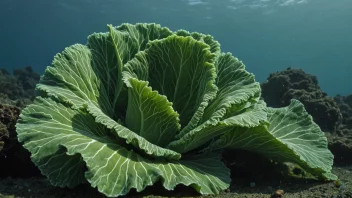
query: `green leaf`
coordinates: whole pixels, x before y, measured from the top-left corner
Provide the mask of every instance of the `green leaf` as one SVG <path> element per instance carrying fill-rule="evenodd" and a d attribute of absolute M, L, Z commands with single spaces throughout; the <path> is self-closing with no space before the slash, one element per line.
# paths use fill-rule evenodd
<path fill-rule="evenodd" d="M 181 137 L 190 131 L 195 128 L 200 124 L 200 120 L 202 117 L 205 109 L 208 105 L 209 101 L 210 101 L 214 98 L 216 94 L 215 91 L 217 91 L 215 86 L 214 85 L 214 89 L 210 87 L 211 88 L 209 94 L 207 94 L 205 98 L 207 100 L 203 101 L 193 116 L 190 121 L 182 130 L 176 137 L 177 139 Z M 196 32 L 191 33 L 185 30 L 178 30 L 175 34 L 178 36 L 191 37 L 198 41 L 202 42 L 206 44 L 210 47 L 210 52 L 216 55 L 217 56 L 220 52 L 220 45 L 218 41 L 214 40 L 214 39 L 211 35 L 207 35 Z"/>
<path fill-rule="evenodd" d="M 128 24 L 124 24 L 116 28 L 109 25 L 109 33 L 95 33 L 89 36 L 87 46 L 77 44 L 67 48 L 63 52 L 56 55 L 51 65 L 46 70 L 37 87 L 47 95 L 56 97 L 61 101 L 69 104 L 74 108 L 80 108 L 88 102 L 92 102 L 106 114 L 114 119 L 124 118 L 120 109 L 125 109 L 127 105 L 126 94 L 121 94 L 121 91 L 125 91 L 123 86 L 122 77 L 122 69 L 124 64 L 135 56 L 135 54 L 144 49 L 149 40 L 164 38 L 172 34 L 172 32 L 166 28 L 161 28 L 160 25 L 152 24 L 138 24 L 134 25 Z"/>
<path fill-rule="evenodd" d="M 134 78 L 129 78 L 127 83 L 128 89 L 128 97 L 129 99 L 126 117 L 126 126 L 131 130 L 143 137 L 150 142 L 159 146 L 163 147 L 170 143 L 174 139 L 175 135 L 179 132 L 180 127 L 179 120 L 179 115 L 173 110 L 172 105 L 165 96 L 159 95 L 157 91 L 152 91 L 151 87 L 148 87 L 148 82 L 144 81 L 140 81 Z"/>
<path fill-rule="evenodd" d="M 157 168 L 164 173 L 163 179 L 163 184 L 166 189 L 171 190 L 178 184 L 183 184 L 187 186 L 192 186 L 198 192 L 203 195 L 214 194 L 218 194 L 225 189 L 229 188 L 231 180 L 230 177 L 230 171 L 221 161 L 221 152 L 215 152 L 198 155 L 190 156 L 177 162 L 173 161 L 172 163 L 161 163 L 157 164 Z"/>
<path fill-rule="evenodd" d="M 306 171 L 319 179 L 328 180 L 333 180 L 338 178 L 330 172 L 333 164 L 333 156 L 327 147 L 327 140 L 317 124 L 314 123 L 311 116 L 306 112 L 303 105 L 297 100 L 292 100 L 288 107 L 280 108 L 267 108 L 269 126 L 262 125 L 254 128 L 235 127 L 229 132 L 225 134 L 211 145 L 211 150 L 226 148 L 237 149 L 242 149 L 259 153 L 268 158 L 281 162 L 290 162 L 298 164 Z"/>
<path fill-rule="evenodd" d="M 147 24 L 143 23 L 138 23 L 134 25 L 125 23 L 120 26 L 114 27 L 111 25 L 108 26 L 111 39 L 115 49 L 115 53 L 118 58 L 118 71 L 111 71 L 104 72 L 105 76 L 101 76 L 101 79 L 117 79 L 121 79 L 123 65 L 134 57 L 136 53 L 145 49 L 147 43 L 151 40 L 166 38 L 168 36 L 172 34 L 172 33 L 169 29 L 154 23 Z M 127 88 L 121 83 L 117 84 L 122 86 L 117 86 L 110 82 L 105 83 L 112 89 L 110 93 L 118 92 L 119 96 L 114 98 L 111 102 L 116 107 L 114 110 L 119 113 L 119 118 L 124 120 L 127 103 Z M 105 54 L 103 53 L 99 52 L 96 54 Z M 110 55 L 106 54 L 105 56 L 107 57 Z M 105 67 L 97 67 L 102 69 Z M 113 77 L 117 75 L 117 78 Z"/>
<path fill-rule="evenodd" d="M 253 74 L 247 72 L 243 63 L 229 53 L 222 53 L 218 58 L 215 65 L 217 66 L 217 79 L 216 84 L 218 88 L 217 96 L 209 105 L 205 110 L 202 120 L 202 122 L 206 121 L 210 119 L 215 122 L 219 120 L 224 119 L 224 116 L 232 112 L 236 114 L 241 110 L 246 107 L 248 102 L 253 101 L 256 103 L 260 96 L 261 91 L 259 83 L 255 81 Z"/>
<path fill-rule="evenodd" d="M 205 109 L 201 119 L 197 124 L 197 127 L 205 122 L 212 122 L 207 124 L 216 125 L 219 121 L 237 114 L 242 110 L 258 102 L 261 93 L 260 84 L 255 82 L 254 75 L 247 72 L 243 63 L 229 53 L 220 53 L 217 57 L 215 64 L 217 69 L 217 73 L 216 84 L 218 88 L 217 94 L 216 96 Z M 181 137 L 187 133 L 194 128 L 188 127 L 190 128 L 184 128 L 181 132 L 177 137 Z"/>
<path fill-rule="evenodd" d="M 95 117 L 95 122 L 101 124 L 105 126 L 109 129 L 112 129 L 111 133 L 117 137 L 125 139 L 127 144 L 130 144 L 137 148 L 141 150 L 148 155 L 152 157 L 164 157 L 170 159 L 177 160 L 181 158 L 181 154 L 176 152 L 159 146 L 155 144 L 151 143 L 143 137 L 134 132 L 118 123 L 109 117 L 93 104 L 88 104 L 87 109 L 89 113 Z"/>
<path fill-rule="evenodd" d="M 92 61 L 92 55 L 90 51 L 87 47 L 80 45 L 75 45 L 66 49 L 63 53 L 56 56 L 53 63 L 56 67 L 49 67 L 43 77 L 38 87 L 39 89 L 47 91 L 48 95 L 52 95 L 58 98 L 61 102 L 66 102 L 76 109 L 85 107 L 88 105 L 91 113 L 96 116 L 99 116 L 104 118 L 100 123 L 105 124 L 105 121 L 109 123 L 109 128 L 115 126 L 116 130 L 120 130 L 127 133 L 117 132 L 118 136 L 125 139 L 129 143 L 140 148 L 153 156 L 165 156 L 169 158 L 178 159 L 182 156 L 178 153 L 157 146 L 150 143 L 130 130 L 113 121 L 117 118 L 114 114 L 112 101 L 108 99 L 112 97 L 114 101 L 117 96 L 109 92 L 109 87 L 104 84 L 110 82 L 107 77 L 103 83 L 95 75 L 96 70 L 91 67 L 100 67 L 100 71 L 103 71 L 104 64 L 98 64 L 100 59 L 96 58 Z M 90 37 L 91 45 L 104 47 L 103 42 L 109 43 L 103 35 L 94 34 L 96 35 Z M 113 82 L 111 86 L 116 86 Z M 109 70 L 104 71 L 109 72 L 107 75 L 110 73 Z M 108 54 L 112 54 L 111 50 Z M 89 62 L 93 62 L 93 64 L 89 64 Z M 48 86 L 49 82 L 52 85 Z M 109 64 L 105 64 L 107 67 Z M 98 76 L 103 77 L 100 74 Z"/>
<path fill-rule="evenodd" d="M 207 121 L 195 129 L 186 134 L 181 138 L 177 140 L 170 143 L 167 147 L 172 150 L 176 151 L 180 153 L 185 153 L 192 150 L 200 147 L 207 143 L 211 140 L 221 135 L 229 132 L 235 127 L 243 127 L 247 128 L 259 126 L 263 123 L 265 123 L 267 118 L 267 114 L 263 109 L 266 107 L 264 102 L 261 101 L 257 104 L 255 104 L 244 110 L 243 110 L 237 115 L 231 117 L 222 121 L 218 121 L 215 125 L 212 121 Z"/>
<path fill-rule="evenodd" d="M 173 33 L 171 30 L 165 27 L 161 27 L 159 24 L 151 23 L 137 23 L 133 25 L 133 24 L 124 23 L 121 25 L 113 28 L 118 32 L 120 32 L 126 34 L 129 41 L 127 46 L 129 50 L 126 50 L 122 53 L 124 53 L 129 57 L 125 59 L 127 60 L 131 60 L 134 56 L 137 53 L 146 49 L 148 42 L 153 40 L 162 39 L 172 35 Z"/>
<path fill-rule="evenodd" d="M 217 194 L 228 187 L 230 182 L 229 171 L 220 160 L 220 153 L 211 153 L 205 156 L 194 156 L 190 159 L 168 162 L 160 159 L 152 161 L 142 157 L 132 150 L 128 150 L 122 146 L 123 144 L 109 135 L 109 130 L 103 125 L 96 123 L 91 115 L 83 111 L 70 109 L 50 99 L 44 99 L 39 97 L 30 105 L 22 111 L 17 127 L 19 141 L 24 143 L 24 147 L 32 153 L 32 160 L 48 178 L 53 185 L 64 187 L 73 187 L 87 181 L 107 196 L 113 197 L 127 194 L 134 187 L 138 193 L 148 186 L 153 185 L 156 181 L 161 180 L 166 189 L 172 190 L 178 184 L 190 185 L 202 194 Z"/>
<path fill-rule="evenodd" d="M 178 30 L 178 31 L 174 33 L 178 36 L 183 36 L 185 37 L 190 36 L 196 40 L 199 41 L 203 42 L 211 47 L 210 48 L 211 53 L 217 54 L 220 53 L 220 45 L 218 41 L 214 40 L 214 38 L 210 35 L 206 35 L 201 33 L 195 32 L 193 32 L 191 33 L 185 30 Z"/>
<path fill-rule="evenodd" d="M 161 94 L 166 96 L 168 100 L 173 103 L 173 108 L 180 114 L 180 124 L 183 127 L 189 124 L 194 125 L 198 123 L 204 109 L 210 100 L 215 97 L 216 91 L 216 87 L 214 83 L 216 77 L 215 68 L 213 64 L 215 56 L 209 50 L 209 46 L 202 42 L 197 41 L 191 37 L 184 37 L 172 35 L 165 39 L 157 40 L 149 42 L 146 50 L 136 54 L 135 58 L 130 61 L 125 65 L 124 78 L 128 78 L 132 77 L 149 82 L 150 86 Z M 191 117 L 196 117 L 195 121 Z"/>
<path fill-rule="evenodd" d="M 57 98 L 61 101 L 70 104 L 74 108 L 81 108 L 88 100 L 98 105 L 97 96 L 99 96 L 99 90 L 100 82 L 93 70 L 94 65 L 92 65 L 92 55 L 90 49 L 83 45 L 77 44 L 66 48 L 63 52 L 58 54 L 55 56 L 51 66 L 47 67 L 44 74 L 41 78 L 39 83 L 36 88 L 41 91 L 43 91 L 49 96 L 53 96 Z"/>
<path fill-rule="evenodd" d="M 216 65 L 218 74 L 216 80 L 216 82 L 218 89 L 217 95 L 206 108 L 202 117 L 202 120 L 198 123 L 198 127 L 188 132 L 188 130 L 182 130 L 180 134 L 178 135 L 179 139 L 169 144 L 167 148 L 174 150 L 181 153 L 184 153 L 204 144 L 210 140 L 228 131 L 234 126 L 240 126 L 253 127 L 257 126 L 262 122 L 266 120 L 266 112 L 262 109 L 266 106 L 262 101 L 258 103 L 261 91 L 259 83 L 255 82 L 254 75 L 247 72 L 243 63 L 229 53 L 221 53 L 217 58 Z M 251 106 L 255 107 L 253 111 L 248 112 L 242 115 L 242 113 L 249 110 Z"/>
<path fill-rule="evenodd" d="M 85 182 L 84 173 L 85 164 L 80 155 L 68 154 L 63 144 L 67 143 L 69 144 L 74 143 L 78 146 L 83 145 L 84 142 L 91 142 L 93 136 L 97 139 L 105 137 L 104 131 L 102 127 L 96 124 L 91 116 L 84 116 L 85 114 L 75 110 L 70 109 L 49 99 L 37 97 L 32 104 L 23 109 L 16 125 L 16 131 L 19 142 L 24 142 L 23 146 L 32 153 L 31 158 L 36 165 L 40 169 L 42 174 L 47 176 L 49 180 L 53 185 L 63 187 L 73 187 Z M 88 134 L 86 130 L 91 130 Z"/>
<path fill-rule="evenodd" d="M 63 52 L 56 55 L 52 63 L 52 65 L 47 68 L 37 87 L 41 91 L 45 92 L 47 95 L 56 97 L 61 101 L 69 104 L 74 108 L 78 109 L 88 102 L 92 102 L 110 116 L 117 119 L 119 116 L 115 114 L 116 106 L 116 102 L 122 86 L 121 70 L 122 64 L 117 60 L 120 59 L 115 52 L 115 47 L 108 34 L 104 33 L 96 33 L 88 37 L 88 42 L 87 46 L 77 44 L 67 48 Z"/>

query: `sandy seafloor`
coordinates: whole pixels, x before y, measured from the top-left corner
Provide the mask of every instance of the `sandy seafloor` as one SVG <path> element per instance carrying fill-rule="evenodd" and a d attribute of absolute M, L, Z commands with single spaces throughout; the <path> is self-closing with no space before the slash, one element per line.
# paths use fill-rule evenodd
<path fill-rule="evenodd" d="M 254 187 L 246 184 L 240 181 L 233 183 L 228 191 L 220 194 L 221 195 L 206 196 L 202 196 L 192 193 L 187 189 L 176 189 L 177 192 L 168 192 L 155 190 L 147 190 L 148 192 L 141 194 L 132 193 L 125 197 L 233 197 L 256 198 L 270 198 L 272 193 L 278 189 L 282 189 L 286 193 L 281 197 L 288 198 L 342 198 L 352 198 L 352 166 L 348 166 L 346 167 L 334 167 L 332 172 L 338 176 L 341 183 L 340 187 L 336 186 L 336 182 L 319 182 L 310 180 L 308 181 L 293 180 L 284 182 L 280 181 L 268 181 L 257 183 Z M 9 198 L 57 198 L 82 198 L 95 197 L 99 198 L 104 196 L 92 188 L 87 185 L 85 185 L 72 189 L 61 188 L 52 186 L 45 178 L 31 178 L 23 179 L 7 178 L 5 179 L 0 179 L 0 198 L 4 197 Z"/>

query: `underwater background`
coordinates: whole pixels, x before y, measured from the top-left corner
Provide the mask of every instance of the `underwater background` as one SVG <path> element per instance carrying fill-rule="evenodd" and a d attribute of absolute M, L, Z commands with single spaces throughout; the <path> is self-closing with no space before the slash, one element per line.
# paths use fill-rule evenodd
<path fill-rule="evenodd" d="M 156 23 L 175 31 L 182 29 L 211 35 L 220 43 L 222 52 L 230 52 L 246 64 L 246 70 L 254 74 L 262 89 L 253 89 L 265 102 L 268 107 L 274 107 L 278 112 L 291 105 L 292 99 L 302 104 L 299 109 L 285 111 L 277 117 L 284 119 L 288 118 L 303 119 L 309 122 L 271 122 L 272 126 L 276 124 L 290 129 L 284 137 L 300 131 L 290 127 L 291 125 L 314 126 L 308 130 L 303 129 L 305 134 L 294 139 L 301 139 L 305 143 L 309 136 L 314 142 L 318 141 L 329 154 L 321 162 L 339 179 L 323 182 L 312 179 L 309 174 L 294 163 L 281 163 L 270 158 L 266 158 L 248 150 L 227 150 L 222 153 L 220 165 L 226 167 L 231 171 L 229 187 L 220 192 L 221 197 L 273 198 L 290 197 L 352 197 L 352 58 L 352 0 L 163 0 L 0 0 L 0 135 L 0 197 L 47 198 L 68 198 L 107 197 L 94 188 L 88 182 L 72 189 L 58 187 L 51 184 L 48 179 L 30 157 L 32 152 L 24 148 L 20 134 L 33 129 L 41 124 L 26 125 L 23 121 L 30 109 L 36 107 L 32 102 L 39 93 L 34 90 L 46 67 L 50 65 L 55 55 L 75 43 L 87 44 L 87 36 L 95 32 L 108 32 L 107 23 L 117 27 L 124 23 Z M 172 191 L 166 190 L 160 182 L 138 193 L 133 189 L 126 195 L 131 197 L 142 196 L 200 196 L 193 188 L 179 185 Z M 239 78 L 240 86 L 231 86 L 240 95 L 246 92 L 242 83 L 244 78 Z M 55 112 L 51 102 L 47 109 L 39 109 L 38 113 Z M 313 147 L 311 154 L 319 156 L 321 152 Z M 302 148 L 305 153 L 310 150 L 302 144 L 298 149 Z M 54 92 L 56 87 L 52 87 L 45 93 Z M 323 139 L 316 139 L 312 132 L 316 133 Z M 55 128 L 55 133 L 63 134 L 59 128 Z M 77 128 L 72 120 L 72 131 Z M 127 113 L 122 111 L 123 121 Z M 52 77 L 46 73 L 47 81 Z M 81 126 L 92 126 L 88 122 Z M 311 164 L 320 163 L 320 159 Z M 109 83 L 109 87 L 117 87 Z M 49 129 L 44 133 L 50 133 Z"/>
<path fill-rule="evenodd" d="M 0 22 L 1 26 L 0 37 L 0 68 L 10 70 L 30 66 L 37 72 L 42 73 L 51 62 L 55 54 L 62 51 L 66 47 L 76 43 L 86 44 L 86 36 L 94 32 L 107 32 L 106 24 L 117 26 L 122 23 L 155 22 L 174 30 L 182 29 L 210 34 L 221 43 L 222 51 L 231 53 L 243 61 L 249 71 L 255 74 L 257 81 L 263 82 L 270 73 L 286 69 L 287 67 L 300 68 L 318 78 L 320 87 L 331 96 L 338 94 L 345 95 L 352 93 L 352 61 L 350 57 L 352 50 L 352 0 L 198 0 L 54 0 L 32 0 L 28 1 L 10 0 L 0 0 Z"/>

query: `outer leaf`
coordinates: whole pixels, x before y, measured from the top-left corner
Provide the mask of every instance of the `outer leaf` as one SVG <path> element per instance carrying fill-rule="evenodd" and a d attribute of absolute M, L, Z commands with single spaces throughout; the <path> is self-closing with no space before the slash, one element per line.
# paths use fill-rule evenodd
<path fill-rule="evenodd" d="M 123 91 L 121 75 L 122 66 L 140 50 L 144 48 L 149 39 L 154 39 L 167 36 L 172 33 L 167 29 L 154 24 L 144 25 L 141 24 L 136 26 L 125 24 L 123 26 L 115 28 L 109 25 L 110 33 L 95 33 L 88 37 L 88 42 L 87 46 L 77 44 L 65 49 L 63 52 L 55 56 L 52 66 L 48 67 L 37 88 L 47 95 L 55 97 L 61 102 L 69 104 L 72 108 L 77 109 L 84 107 L 89 104 L 95 106 L 94 108 L 100 111 L 110 119 L 116 120 L 125 118 L 124 112 L 126 109 L 127 99 L 127 94 L 120 95 L 121 89 Z M 155 146 L 148 146 L 142 141 L 138 141 L 132 145 L 136 145 L 139 148 L 147 148 Z M 172 157 L 180 158 L 180 154 L 174 152 L 168 151 Z M 147 153 L 153 153 L 158 152 L 157 156 L 162 155 L 159 151 L 152 150 Z M 127 143 L 133 140 L 132 139 L 127 139 Z M 139 137 L 133 137 L 138 139 Z M 120 29 L 120 31 L 115 30 Z"/>
<path fill-rule="evenodd" d="M 254 128 L 241 128 L 235 127 L 229 132 L 225 134 L 211 145 L 211 150 L 226 148 L 239 149 L 243 149 L 259 153 L 266 157 L 283 162 L 292 162 L 298 164 L 304 169 L 313 175 L 320 179 L 335 180 L 337 177 L 331 173 L 331 170 L 333 162 L 333 156 L 327 147 L 327 139 L 321 131 L 317 124 L 314 123 L 310 115 L 305 110 L 303 105 L 297 100 L 292 100 L 290 106 L 283 108 L 267 108 L 269 127 L 261 126 Z"/>
<path fill-rule="evenodd" d="M 115 115 L 115 113 L 120 113 L 122 108 L 126 108 L 126 106 L 119 109 L 118 105 L 126 105 L 125 98 L 118 97 L 123 88 L 121 76 L 123 64 L 132 59 L 137 52 L 144 49 L 148 41 L 155 39 L 165 38 L 173 33 L 166 28 L 161 28 L 160 25 L 152 24 L 136 24 L 138 25 L 123 24 L 121 27 L 115 27 L 109 26 L 110 33 L 95 33 L 89 36 L 87 46 L 77 44 L 67 48 L 63 52 L 56 55 L 52 64 L 46 70 L 37 87 L 37 88 L 50 96 L 54 96 L 60 100 L 69 104 L 74 108 L 80 108 L 89 101 L 93 103 L 102 110 L 106 114 L 115 119 L 123 117 L 125 115 Z"/>
<path fill-rule="evenodd" d="M 190 37 L 184 37 L 172 35 L 165 39 L 152 41 L 148 45 L 146 50 L 137 54 L 135 58 L 126 64 L 124 74 L 124 78 L 134 77 L 140 80 L 148 81 L 151 87 L 167 97 L 169 101 L 173 102 L 173 107 L 180 115 L 180 120 L 181 126 L 186 126 L 190 121 L 193 116 L 201 116 L 199 112 L 207 106 L 209 100 L 215 96 L 216 92 L 216 86 L 214 85 L 215 77 L 215 66 L 211 64 L 214 60 L 215 55 L 209 51 L 209 46 L 202 42 L 199 42 Z"/>
<path fill-rule="evenodd" d="M 134 56 L 137 53 L 146 49 L 148 42 L 153 40 L 162 39 L 172 35 L 174 33 L 165 27 L 161 27 L 159 24 L 151 23 L 137 23 L 134 25 L 126 23 L 124 23 L 121 25 L 113 28 L 118 32 L 121 32 L 127 35 L 128 35 L 128 39 L 134 42 L 129 42 L 128 48 L 125 52 L 123 52 L 127 54 L 125 55 L 130 57 L 125 60 L 131 60 Z"/>
<path fill-rule="evenodd" d="M 185 30 L 178 30 L 178 31 L 174 33 L 179 36 L 186 36 L 184 37 L 190 36 L 197 40 L 198 41 L 204 42 L 206 44 L 210 46 L 210 50 L 211 52 L 216 54 L 220 53 L 220 45 L 218 41 L 214 40 L 214 38 L 210 35 L 206 35 L 201 33 L 195 32 L 193 32 L 191 33 Z"/>
<path fill-rule="evenodd" d="M 164 177 L 163 184 L 166 189 L 171 190 L 178 184 L 183 184 L 187 186 L 191 186 L 196 189 L 196 191 L 204 195 L 211 194 L 218 194 L 229 187 L 231 182 L 230 175 L 230 171 L 221 161 L 221 152 L 215 152 L 213 153 L 209 153 L 197 156 L 189 156 L 185 159 L 178 162 L 170 163 L 157 164 L 157 168 L 164 172 Z"/>
<path fill-rule="evenodd" d="M 237 115 L 231 117 L 222 121 L 218 121 L 215 125 L 213 122 L 209 121 L 206 122 L 190 132 L 186 134 L 181 138 L 177 140 L 170 143 L 167 148 L 171 149 L 180 153 L 186 153 L 186 152 L 197 148 L 207 143 L 211 140 L 221 135 L 229 132 L 235 127 L 245 127 L 249 128 L 261 125 L 262 123 L 266 121 L 266 112 L 264 111 L 265 103 L 261 101 L 261 102 L 250 107 L 242 111 Z"/>
<path fill-rule="evenodd" d="M 35 102 L 22 111 L 21 117 L 17 126 L 19 141 L 24 142 L 24 147 L 32 153 L 32 160 L 49 179 L 53 185 L 64 187 L 65 186 L 73 187 L 87 180 L 101 192 L 108 196 L 114 197 L 128 193 L 131 188 L 135 188 L 138 192 L 153 184 L 161 178 L 165 188 L 172 190 L 177 184 L 191 185 L 198 191 L 203 194 L 216 194 L 225 189 L 229 186 L 229 171 L 221 162 L 219 153 L 214 153 L 207 156 L 194 156 L 190 161 L 186 160 L 182 160 L 177 162 L 155 161 L 151 161 L 143 158 L 134 151 L 128 151 L 119 144 L 109 135 L 109 131 L 102 125 L 96 123 L 91 115 L 84 112 L 68 108 L 49 99 L 37 98 Z"/>
<path fill-rule="evenodd" d="M 111 110 L 107 110 L 106 108 L 111 107 L 109 101 L 107 101 L 110 94 L 98 97 L 99 93 L 109 93 L 104 91 L 104 85 L 98 82 L 98 81 L 89 62 L 92 56 L 88 48 L 81 45 L 74 45 L 55 57 L 54 63 L 55 67 L 49 67 L 37 88 L 48 91 L 48 95 L 54 94 L 62 101 L 72 103 L 73 107 L 76 108 L 84 107 L 88 105 L 91 113 L 96 116 L 99 116 L 99 122 L 110 128 L 113 126 L 119 130 L 115 134 L 120 135 L 121 138 L 127 138 L 126 141 L 130 144 L 133 140 L 133 145 L 149 153 L 153 156 L 165 156 L 171 158 L 179 159 L 181 156 L 180 154 L 157 146 L 150 143 L 141 137 L 124 127 L 116 123 L 108 114 Z M 100 103 L 100 99 L 102 103 L 106 103 L 105 108 L 101 108 Z M 45 83 L 53 83 L 49 86 Z M 71 65 L 75 66 L 71 70 Z M 61 77 L 61 81 L 59 82 L 59 77 Z M 53 91 L 58 91 L 54 93 Z"/>
<path fill-rule="evenodd" d="M 65 147 L 62 146 L 63 143 L 75 142 L 79 146 L 87 138 L 92 141 L 88 136 L 94 137 L 98 139 L 104 137 L 104 132 L 102 127 L 96 124 L 91 116 L 86 117 L 84 113 L 80 113 L 67 108 L 64 106 L 56 103 L 50 99 L 44 99 L 38 96 L 32 104 L 23 109 L 16 125 L 17 136 L 19 141 L 24 143 L 24 147 L 32 153 L 31 157 L 33 162 L 36 164 L 43 174 L 47 176 L 53 185 L 63 187 L 73 187 L 85 182 L 84 173 L 85 164 L 80 155 L 67 155 Z M 86 133 L 86 130 L 91 130 L 91 133 Z"/>
<path fill-rule="evenodd" d="M 94 72 L 92 62 L 92 54 L 88 47 L 78 44 L 66 48 L 63 52 L 58 54 L 55 56 L 51 66 L 47 67 L 43 76 L 42 76 L 39 84 L 37 84 L 37 89 L 46 93 L 47 95 L 56 97 L 61 101 L 70 104 L 74 108 L 81 108 L 86 101 L 90 101 L 98 105 L 97 96 L 99 96 L 100 83 L 99 80 Z"/>
<path fill-rule="evenodd" d="M 128 89 L 128 97 L 129 99 L 126 117 L 126 123 L 127 127 L 138 134 L 143 137 L 150 142 L 159 146 L 164 147 L 171 142 L 174 138 L 177 132 L 179 132 L 180 127 L 178 115 L 172 108 L 172 103 L 169 102 L 165 96 L 159 95 L 157 91 L 152 91 L 151 87 L 148 87 L 148 82 L 144 81 L 140 81 L 134 78 L 129 78 L 127 83 Z"/>

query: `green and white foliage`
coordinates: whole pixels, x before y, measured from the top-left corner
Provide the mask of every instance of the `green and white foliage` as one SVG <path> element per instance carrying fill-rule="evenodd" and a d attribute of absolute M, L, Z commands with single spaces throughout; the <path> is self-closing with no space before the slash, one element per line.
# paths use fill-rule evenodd
<path fill-rule="evenodd" d="M 170 191 L 178 184 L 191 186 L 201 194 L 217 194 L 230 186 L 230 171 L 221 161 L 222 149 L 241 149 L 259 153 L 275 161 L 296 163 L 318 179 L 333 180 L 337 177 L 331 173 L 333 156 L 327 148 L 327 140 L 299 101 L 293 100 L 288 107 L 276 109 L 267 107 L 260 97 L 261 89 L 253 74 L 247 72 L 243 63 L 229 53 L 221 53 L 219 43 L 210 36 L 181 30 L 175 32 L 156 24 L 123 24 L 117 27 L 109 26 L 108 33 L 95 33 L 89 36 L 87 45 L 74 44 L 55 56 L 52 64 L 48 66 L 37 87 L 40 94 L 33 103 L 23 110 L 16 126 L 19 140 L 31 154 L 32 160 L 53 185 L 63 187 L 74 187 L 87 181 L 102 193 L 111 197 L 125 195 L 133 188 L 139 192 L 159 181 Z"/>

